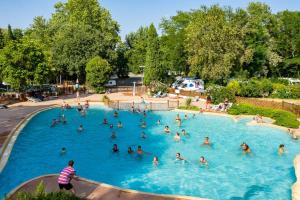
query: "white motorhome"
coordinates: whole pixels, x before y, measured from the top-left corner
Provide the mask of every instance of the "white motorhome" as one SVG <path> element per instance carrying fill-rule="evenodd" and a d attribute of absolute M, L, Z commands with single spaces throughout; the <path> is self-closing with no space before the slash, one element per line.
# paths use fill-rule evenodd
<path fill-rule="evenodd" d="M 200 79 L 190 78 L 186 78 L 182 80 L 180 84 L 176 89 L 187 91 L 193 91 L 204 92 L 204 81 Z"/>
<path fill-rule="evenodd" d="M 299 79 L 291 78 L 281 78 L 288 81 L 289 85 L 296 85 L 300 84 L 300 80 Z"/>

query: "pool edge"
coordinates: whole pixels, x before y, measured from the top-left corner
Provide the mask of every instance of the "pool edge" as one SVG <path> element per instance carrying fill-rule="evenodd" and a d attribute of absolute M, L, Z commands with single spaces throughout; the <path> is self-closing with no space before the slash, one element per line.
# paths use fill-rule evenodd
<path fill-rule="evenodd" d="M 176 195 L 161 194 L 145 192 L 130 189 L 126 189 L 111 185 L 86 179 L 81 177 L 77 177 L 78 180 L 72 182 L 76 191 L 76 195 L 80 197 L 95 200 L 99 199 L 104 200 L 109 200 L 120 199 L 125 200 L 134 199 L 138 199 L 157 200 L 155 199 L 164 200 L 208 200 L 207 198 L 203 198 L 190 196 Z M 45 191 L 48 192 L 59 191 L 57 183 L 58 174 L 46 174 L 48 175 L 39 176 L 29 180 L 21 184 L 9 192 L 6 197 L 9 199 L 15 199 L 18 192 L 22 192 L 24 191 L 29 192 L 33 192 L 37 185 L 38 185 L 42 180 L 45 186 Z"/>

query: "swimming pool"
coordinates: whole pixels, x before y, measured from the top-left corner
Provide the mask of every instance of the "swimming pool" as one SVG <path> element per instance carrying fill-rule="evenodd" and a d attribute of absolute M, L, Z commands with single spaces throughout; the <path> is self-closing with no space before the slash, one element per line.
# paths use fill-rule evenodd
<path fill-rule="evenodd" d="M 144 117 L 140 114 L 120 111 L 118 119 L 113 117 L 113 111 L 104 107 L 97 106 L 89 109 L 86 117 L 81 117 L 76 109 L 66 110 L 65 115 L 68 121 L 66 125 L 60 124 L 52 128 L 49 127 L 52 119 L 57 117 L 61 111 L 57 108 L 42 112 L 33 117 L 20 133 L 7 164 L 0 174 L 0 195 L 2 196 L 21 183 L 36 176 L 52 173 L 59 173 L 69 160 L 73 158 L 78 175 L 93 180 L 127 188 L 153 193 L 187 195 L 215 199 L 291 199 L 291 187 L 295 180 L 293 164 L 293 159 L 300 151 L 300 145 L 298 141 L 294 141 L 285 133 L 278 129 L 267 127 L 247 126 L 248 119 L 243 119 L 237 122 L 228 117 L 197 114 L 194 119 L 190 113 L 188 120 L 184 120 L 184 113 L 180 113 L 183 122 L 180 128 L 176 126 L 175 119 L 177 112 L 148 112 L 146 117 L 147 129 L 139 128 L 140 121 Z M 138 145 L 142 146 L 143 150 L 149 153 L 140 158 L 135 155 L 128 155 L 127 150 L 128 146 L 132 146 L 135 151 Z M 240 148 L 241 142 L 246 142 L 251 148 L 253 156 L 242 155 Z M 191 137 L 181 136 L 182 142 L 175 142 L 173 138 L 176 131 L 180 132 L 183 128 L 189 133 Z M 105 116 L 114 126 L 113 130 L 117 135 L 117 139 L 110 139 L 112 130 L 101 122 Z M 277 149 L 280 143 L 285 144 L 288 153 L 282 156 L 278 156 Z M 199 162 L 199 156 L 205 156 L 209 163 L 209 167 L 200 167 Z M 205 136 L 209 136 L 213 147 L 206 147 L 200 146 Z M 175 156 L 178 151 L 188 162 L 175 161 Z M 172 135 L 165 135 L 163 131 L 165 125 L 170 125 Z M 118 144 L 121 152 L 113 154 L 111 150 L 113 144 Z M 152 165 L 153 156 L 158 156 L 160 164 L 156 167 Z M 81 133 L 76 132 L 80 123 L 86 129 Z M 61 147 L 66 147 L 67 151 L 66 155 L 60 155 Z M 148 135 L 146 139 L 139 138 L 142 131 Z M 116 126 L 119 120 L 123 123 L 123 128 L 119 129 Z M 161 125 L 155 125 L 158 119 L 162 121 Z"/>

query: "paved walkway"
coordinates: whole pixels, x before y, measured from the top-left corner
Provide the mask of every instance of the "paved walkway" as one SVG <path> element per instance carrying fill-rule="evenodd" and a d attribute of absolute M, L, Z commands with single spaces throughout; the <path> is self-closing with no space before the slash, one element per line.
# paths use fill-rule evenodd
<path fill-rule="evenodd" d="M 123 189 L 106 184 L 96 182 L 81 178 L 78 178 L 78 180 L 72 180 L 72 183 L 76 192 L 76 195 L 80 197 L 92 200 L 204 200 L 203 198 L 191 197 L 186 196 L 164 195 L 160 195 L 149 193 L 145 193 L 132 190 Z M 11 195 L 12 199 L 16 198 L 18 192 L 26 191 L 27 192 L 34 192 L 37 185 L 42 181 L 43 181 L 45 187 L 45 191 L 48 192 L 59 191 L 58 187 L 57 182 L 58 175 L 51 174 L 53 175 L 48 175 L 36 178 L 25 183 L 14 191 Z"/>

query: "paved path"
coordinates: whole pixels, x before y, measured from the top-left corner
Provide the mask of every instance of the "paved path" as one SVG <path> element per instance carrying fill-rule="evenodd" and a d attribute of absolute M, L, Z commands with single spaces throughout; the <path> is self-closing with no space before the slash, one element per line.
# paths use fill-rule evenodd
<path fill-rule="evenodd" d="M 72 181 L 77 196 L 91 200 L 205 200 L 202 198 L 192 197 L 186 196 L 164 195 L 160 195 L 149 193 L 145 193 L 132 190 L 123 189 L 106 184 L 96 182 L 81 178 L 79 177 L 77 181 L 73 180 Z M 14 191 L 11 195 L 12 199 L 16 199 L 17 192 L 27 191 L 25 192 L 34 192 L 37 185 L 42 181 L 43 181 L 45 187 L 45 191 L 48 192 L 59 191 L 58 187 L 57 182 L 58 175 L 52 174 L 53 175 L 48 175 L 36 178 L 25 183 Z"/>

